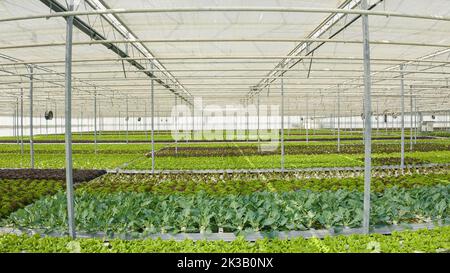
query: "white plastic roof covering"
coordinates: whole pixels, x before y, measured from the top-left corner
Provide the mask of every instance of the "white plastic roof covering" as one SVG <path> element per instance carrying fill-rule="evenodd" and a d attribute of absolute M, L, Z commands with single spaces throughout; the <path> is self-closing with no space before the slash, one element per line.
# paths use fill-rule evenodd
<path fill-rule="evenodd" d="M 155 75 L 168 83 L 186 98 L 202 97 L 205 104 L 212 103 L 221 105 L 239 103 L 248 97 L 250 88 L 261 83 L 271 70 L 300 43 L 294 40 L 308 38 L 330 14 L 312 13 L 234 11 L 230 12 L 185 12 L 125 13 L 114 15 L 138 39 L 159 41 L 142 43 L 167 71 Z M 398 111 L 400 106 L 400 93 L 399 64 L 405 64 L 405 89 L 407 94 L 413 93 L 419 110 L 441 110 L 450 109 L 448 81 L 450 77 L 450 21 L 378 16 L 369 16 L 371 48 L 373 109 Z M 0 22 L 0 54 L 12 57 L 19 64 L 11 65 L 14 61 L 0 56 L 0 115 L 11 115 L 22 87 L 27 104 L 29 81 L 26 64 L 36 64 L 34 86 L 36 112 L 40 113 L 55 103 L 63 107 L 64 93 L 65 20 L 59 16 L 46 19 L 40 19 Z M 286 113 L 292 115 L 304 115 L 307 96 L 310 111 L 315 111 L 318 116 L 328 116 L 335 110 L 338 85 L 341 91 L 342 115 L 362 113 L 363 98 L 362 43 L 336 43 L 328 42 L 316 49 L 312 59 L 306 59 L 291 67 L 284 75 L 284 88 L 286 96 Z M 103 115 L 117 116 L 119 111 L 125 111 L 126 96 L 133 111 L 140 112 L 150 108 L 150 78 L 118 57 L 115 53 L 98 43 L 77 45 L 76 42 L 88 42 L 92 39 L 74 26 L 73 67 L 73 112 L 92 113 L 94 89 L 98 94 L 99 107 L 108 107 Z M 352 2 L 347 0 L 293 1 L 271 0 L 246 1 L 176 0 L 113 0 L 109 1 L 81 0 L 76 11 L 93 10 L 91 5 L 99 4 L 111 9 L 232 7 L 263 7 L 284 8 L 307 7 L 335 9 Z M 373 11 L 385 11 L 415 14 L 450 16 L 450 4 L 448 0 L 371 0 L 369 4 L 377 4 Z M 38 0 L 2 0 L 0 4 L 0 19 L 22 16 L 51 14 L 50 8 Z M 81 15 L 77 16 L 109 40 L 124 40 L 123 36 L 105 18 L 112 15 Z M 260 89 L 260 104 L 280 104 L 280 80 L 273 74 L 270 88 Z M 155 103 L 159 111 L 169 111 L 174 102 L 174 94 L 161 84 L 156 84 Z M 361 19 L 357 20 L 330 39 L 362 41 Z M 347 15 L 317 38 L 328 39 L 330 35 L 350 22 L 357 15 Z M 117 46 L 137 58 L 149 70 L 149 62 L 130 45 L 118 42 Z M 379 44 L 374 41 L 435 44 L 433 46 Z M 216 41 L 179 41 L 184 40 L 217 40 L 267 39 L 291 41 Z M 36 46 L 47 43 L 59 43 L 55 46 Z M 66 7 L 66 1 L 54 1 Z M 256 102 L 255 94 L 249 102 Z M 425 59 L 421 62 L 407 61 Z M 227 59 L 240 56 L 244 58 Z"/>

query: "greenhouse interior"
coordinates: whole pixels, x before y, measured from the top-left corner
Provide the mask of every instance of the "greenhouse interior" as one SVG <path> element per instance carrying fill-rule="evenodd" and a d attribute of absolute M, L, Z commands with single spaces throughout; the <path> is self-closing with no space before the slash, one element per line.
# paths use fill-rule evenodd
<path fill-rule="evenodd" d="M 154 0 L 1 0 L 0 8 L 0 252 L 201 252 L 296 252 L 450 252 L 450 6 L 448 0 L 264 0 L 260 1 Z"/>

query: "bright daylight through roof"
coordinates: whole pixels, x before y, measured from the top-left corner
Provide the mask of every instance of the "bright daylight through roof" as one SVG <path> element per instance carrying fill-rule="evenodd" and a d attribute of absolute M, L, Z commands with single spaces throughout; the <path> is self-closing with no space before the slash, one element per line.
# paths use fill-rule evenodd
<path fill-rule="evenodd" d="M 450 5 L 448 0 L 159 0 L 0 0 L 0 252 L 450 252 Z"/>

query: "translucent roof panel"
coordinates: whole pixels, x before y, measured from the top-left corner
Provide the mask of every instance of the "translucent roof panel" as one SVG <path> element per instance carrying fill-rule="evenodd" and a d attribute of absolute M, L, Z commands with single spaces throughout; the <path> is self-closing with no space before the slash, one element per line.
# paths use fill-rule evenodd
<path fill-rule="evenodd" d="M 359 0 L 284 1 L 268 0 L 257 1 L 141 0 L 130 1 L 120 0 L 81 0 L 75 12 L 86 12 L 90 14 L 76 14 L 73 39 L 73 74 L 74 112 L 92 112 L 94 92 L 98 94 L 99 102 L 109 107 L 108 115 L 115 116 L 125 108 L 125 100 L 132 102 L 135 111 L 145 111 L 150 102 L 150 74 L 154 74 L 157 80 L 155 86 L 157 110 L 169 112 L 176 96 L 189 102 L 200 96 L 205 102 L 219 104 L 238 104 L 247 100 L 254 102 L 258 93 L 262 102 L 279 104 L 282 78 L 287 113 L 302 115 L 305 110 L 302 105 L 308 102 L 311 109 L 326 117 L 334 111 L 338 92 L 342 96 L 343 114 L 362 112 L 363 83 L 362 36 L 361 17 L 357 14 L 332 14 L 331 9 L 360 9 Z M 369 19 L 370 28 L 373 108 L 382 104 L 382 110 L 398 111 L 400 107 L 400 69 L 402 64 L 406 91 L 415 98 L 420 109 L 432 111 L 450 108 L 448 81 L 450 77 L 450 20 L 437 20 L 371 15 Z M 2 108 L 0 115 L 9 114 L 22 89 L 27 94 L 29 86 L 29 64 L 34 66 L 34 90 L 36 107 L 41 111 L 50 101 L 60 104 L 64 103 L 64 70 L 66 21 L 61 17 L 0 22 L 0 88 Z M 390 1 L 370 0 L 371 12 L 390 12 L 403 14 L 450 17 L 447 0 L 429 0 Z M 40 1 L 0 0 L 0 19 L 53 14 L 51 8 Z M 330 9 L 330 12 L 282 12 L 294 8 L 313 8 Z M 91 14 L 104 9 L 135 10 L 131 13 L 103 14 Z M 194 10 L 208 7 L 213 8 L 232 8 L 234 11 L 214 11 Z M 66 1 L 54 0 L 53 5 L 67 10 Z M 247 11 L 248 8 L 279 9 L 276 11 Z M 174 11 L 179 8 L 193 8 L 190 12 Z M 288 70 L 282 74 L 281 68 Z"/>

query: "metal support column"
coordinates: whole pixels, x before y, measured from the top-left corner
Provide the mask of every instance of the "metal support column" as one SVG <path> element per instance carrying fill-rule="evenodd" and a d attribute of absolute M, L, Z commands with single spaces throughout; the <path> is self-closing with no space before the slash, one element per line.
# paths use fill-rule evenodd
<path fill-rule="evenodd" d="M 352 136 L 353 132 L 353 112 L 354 111 L 350 110 L 350 132 L 352 133 L 350 133 Z"/>
<path fill-rule="evenodd" d="M 203 136 L 204 128 L 204 112 L 202 108 L 201 110 L 201 122 L 200 120 L 201 126 L 201 130 L 200 137 L 201 135 L 201 140 L 203 140 L 204 134 Z"/>
<path fill-rule="evenodd" d="M 368 15 L 362 15 L 363 43 L 364 71 L 364 98 L 365 122 L 364 131 L 365 139 L 364 137 L 365 151 L 364 186 L 364 197 L 363 220 L 363 230 L 365 234 L 369 233 L 370 215 L 370 194 L 371 172 L 371 98 L 371 79 L 370 56 L 369 31 L 369 24 Z M 368 8 L 367 0 L 361 0 L 361 10 L 367 10 Z"/>
<path fill-rule="evenodd" d="M 284 76 L 284 72 L 281 76 L 281 172 L 284 173 L 285 154 L 284 139 L 284 80 L 283 82 Z M 281 68 L 284 69 L 284 67 Z"/>
<path fill-rule="evenodd" d="M 23 90 L 21 87 L 21 107 L 20 105 L 21 111 L 20 122 L 21 130 L 20 134 L 21 152 L 22 157 L 24 154 L 24 121 L 23 102 Z"/>
<path fill-rule="evenodd" d="M 309 102 L 308 101 L 308 94 L 307 94 L 305 99 L 306 105 L 305 103 L 306 115 L 305 123 L 306 137 L 306 142 L 309 143 L 309 123 L 308 106 Z"/>
<path fill-rule="evenodd" d="M 314 107 L 313 111 L 313 115 L 312 119 L 313 117 L 312 127 L 313 131 L 313 135 L 317 134 L 316 133 L 316 110 Z"/>
<path fill-rule="evenodd" d="M 97 119 L 98 117 L 98 135 L 101 135 L 101 133 L 103 126 L 103 121 L 101 113 L 101 101 L 100 101 L 96 104 L 98 104 L 97 109 L 98 107 Z"/>
<path fill-rule="evenodd" d="M 413 101 L 412 88 L 412 84 L 410 87 L 410 116 L 409 114 L 410 120 L 410 151 L 413 151 Z"/>
<path fill-rule="evenodd" d="M 45 119 L 46 135 L 48 138 L 48 119 Z M 46 111 L 48 111 L 48 102 L 49 98 L 47 96 L 46 105 Z M 42 122 L 42 118 L 40 117 L 39 118 Z"/>
<path fill-rule="evenodd" d="M 126 98 L 126 143 L 127 145 L 129 141 L 128 139 L 129 123 L 129 119 L 128 104 L 128 95 Z"/>
<path fill-rule="evenodd" d="M 94 94 L 94 146 L 95 154 L 97 154 L 97 93 L 95 89 Z"/>
<path fill-rule="evenodd" d="M 178 112 L 176 112 L 176 116 L 174 116 L 174 120 L 175 138 L 175 155 L 178 155 Z M 177 97 L 176 95 L 174 96 L 175 102 L 175 109 L 177 109 Z"/>
<path fill-rule="evenodd" d="M 33 66 L 29 66 L 30 78 L 30 88 L 29 92 L 30 98 L 30 127 L 29 131 L 30 135 L 30 141 L 29 139 L 30 145 L 30 166 L 33 170 L 34 168 L 34 152 L 33 133 L 33 80 L 34 82 L 33 75 Z"/>
<path fill-rule="evenodd" d="M 16 105 L 14 105 L 13 113 L 12 118 L 12 123 L 13 137 L 16 138 L 16 134 L 15 121 L 16 109 Z"/>
<path fill-rule="evenodd" d="M 246 111 L 245 109 L 246 117 L 246 139 L 248 143 L 249 140 L 249 136 L 250 132 L 249 127 L 249 117 L 248 102 L 248 98 L 246 101 Z M 202 120 L 203 118 L 203 109 L 202 111 Z"/>
<path fill-rule="evenodd" d="M 74 16 L 69 16 L 65 18 L 67 22 L 66 31 L 66 45 L 65 68 L 65 142 L 66 164 L 66 185 L 68 217 L 69 234 L 73 239 L 76 236 L 75 231 L 74 208 L 73 177 L 72 168 L 73 168 L 72 155 L 72 137 L 71 126 L 72 104 L 71 92 L 72 86 L 72 42 L 73 22 Z M 69 5 L 69 11 L 73 11 L 74 7 L 74 0 L 70 0 Z"/>
<path fill-rule="evenodd" d="M 377 98 L 376 105 L 377 109 L 376 110 L 376 119 L 377 123 L 376 126 L 377 126 L 376 131 L 377 136 L 379 133 L 379 121 L 380 117 L 379 112 L 379 102 Z"/>
<path fill-rule="evenodd" d="M 146 141 L 148 141 L 148 137 L 147 124 L 147 104 L 148 103 L 144 102 L 144 118 L 142 119 L 144 124 L 145 137 Z"/>
<path fill-rule="evenodd" d="M 337 148 L 338 154 L 340 151 L 341 142 L 340 135 L 340 86 L 338 86 L 337 99 L 337 125 L 338 129 L 337 134 Z"/>
<path fill-rule="evenodd" d="M 14 126 L 13 124 L 14 131 L 14 135 L 16 139 L 16 144 L 19 144 L 19 139 L 18 126 L 18 97 L 17 97 L 14 111 L 14 122 L 13 120 Z"/>
<path fill-rule="evenodd" d="M 121 134 L 121 122 L 120 109 L 118 112 L 118 130 L 120 136 Z"/>
<path fill-rule="evenodd" d="M 260 96 L 258 92 L 257 103 L 257 137 L 258 145 L 258 149 L 260 149 L 260 144 L 259 146 L 260 142 Z"/>
<path fill-rule="evenodd" d="M 37 119 L 39 120 L 39 134 L 42 134 L 42 130 L 43 132 L 42 127 L 42 118 Z"/>
<path fill-rule="evenodd" d="M 82 138 L 83 134 L 83 115 L 84 109 L 83 109 L 80 114 L 81 115 L 80 120 L 80 135 Z"/>
<path fill-rule="evenodd" d="M 194 136 L 195 120 L 195 107 L 194 102 L 191 107 L 192 110 L 191 114 L 192 112 L 192 121 L 191 119 L 192 124 L 191 139 L 194 140 Z"/>
<path fill-rule="evenodd" d="M 154 95 L 154 72 L 153 74 L 154 65 L 152 61 L 151 64 L 151 69 L 153 77 L 151 79 L 151 146 L 152 174 L 154 174 L 155 164 L 155 159 L 154 140 Z"/>
<path fill-rule="evenodd" d="M 415 122 L 414 120 L 415 125 L 414 140 L 414 144 L 418 143 L 417 142 L 418 125 L 417 121 L 418 119 L 418 115 L 417 102 L 417 98 L 414 98 L 413 103 L 414 101 L 414 108 L 415 116 L 414 118 Z"/>
<path fill-rule="evenodd" d="M 55 101 L 54 119 L 55 133 L 54 131 L 55 135 L 56 138 L 57 133 L 58 129 L 57 131 L 57 115 L 56 117 L 57 111 L 57 105 Z"/>
<path fill-rule="evenodd" d="M 401 88 L 400 86 L 401 94 L 401 160 L 400 165 L 401 169 L 405 169 L 405 129 L 404 127 L 405 123 L 404 114 L 405 110 L 404 91 L 404 66 L 402 63 L 400 66 L 400 80 Z"/>
<path fill-rule="evenodd" d="M 269 115 L 268 111 L 269 113 L 269 109 L 267 107 L 266 114 L 266 130 L 268 131 L 270 127 L 270 122 Z"/>

